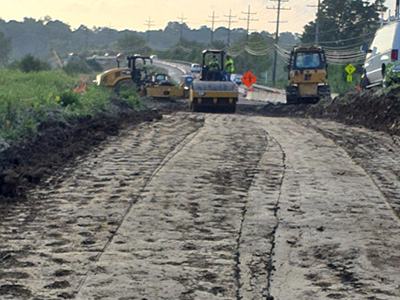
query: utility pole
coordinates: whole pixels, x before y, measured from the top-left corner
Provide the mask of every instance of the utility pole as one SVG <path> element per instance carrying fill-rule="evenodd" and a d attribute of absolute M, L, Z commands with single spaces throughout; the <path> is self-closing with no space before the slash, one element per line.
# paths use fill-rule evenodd
<path fill-rule="evenodd" d="M 228 24 L 228 31 L 227 44 L 228 48 L 230 44 L 230 37 L 231 25 L 232 23 L 236 23 L 239 21 L 232 21 L 232 18 L 236 18 L 238 16 L 232 16 L 231 12 L 231 8 L 229 14 L 230 15 L 224 15 L 224 17 L 228 18 L 228 20 L 224 20 L 221 22 L 227 22 Z"/>
<path fill-rule="evenodd" d="M 258 19 L 253 19 L 252 20 L 251 15 L 255 15 L 257 13 L 251 13 L 250 4 L 248 7 L 248 12 L 243 12 L 241 13 L 248 16 L 245 18 L 240 18 L 240 20 L 244 20 L 247 21 L 246 39 L 245 43 L 245 47 L 246 48 L 248 44 L 248 40 L 250 28 L 250 22 L 254 21 L 258 21 Z M 244 54 L 244 72 L 247 72 L 247 50 L 245 49 Z"/>
<path fill-rule="evenodd" d="M 88 50 L 88 40 L 89 28 L 85 27 L 85 50 L 86 54 Z"/>
<path fill-rule="evenodd" d="M 212 23 L 211 34 L 211 40 L 210 44 L 212 44 L 213 40 L 214 28 L 214 24 L 219 21 L 215 21 L 215 19 L 219 18 L 219 16 L 215 16 L 215 11 L 213 11 L 213 15 L 211 16 L 207 16 L 213 19 L 209 20 L 207 20 L 207 22 L 211 22 Z"/>
<path fill-rule="evenodd" d="M 276 79 L 277 56 L 277 48 L 279 40 L 279 24 L 282 23 L 286 23 L 282 21 L 280 21 L 280 16 L 281 10 L 290 10 L 290 8 L 285 8 L 281 7 L 281 3 L 287 2 L 290 0 L 270 0 L 278 3 L 278 5 L 276 8 L 275 6 L 271 8 L 267 7 L 267 9 L 276 9 L 277 11 L 277 15 L 275 39 L 275 46 L 273 70 L 272 82 L 274 86 L 275 85 Z M 275 22 L 271 22 L 269 23 L 273 23 Z"/>
<path fill-rule="evenodd" d="M 151 20 L 151 17 L 149 17 L 149 18 L 144 25 L 148 27 L 147 32 L 147 44 L 149 44 L 150 30 L 151 27 L 154 26 L 154 21 Z"/>
<path fill-rule="evenodd" d="M 309 7 L 317 7 L 317 17 L 316 22 L 315 39 L 315 45 L 318 45 L 319 43 L 319 33 L 320 17 L 320 0 L 318 0 L 318 5 L 306 5 Z"/>
<path fill-rule="evenodd" d="M 182 40 L 183 36 L 183 28 L 184 20 L 188 19 L 183 17 L 184 16 L 182 12 L 182 14 L 180 18 L 179 16 L 178 18 L 180 21 L 181 28 L 180 33 L 180 40 Z"/>

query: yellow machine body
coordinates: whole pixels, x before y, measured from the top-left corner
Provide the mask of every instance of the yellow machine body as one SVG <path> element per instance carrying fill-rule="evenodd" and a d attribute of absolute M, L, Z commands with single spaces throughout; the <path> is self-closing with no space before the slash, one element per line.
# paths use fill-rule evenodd
<path fill-rule="evenodd" d="M 140 96 L 146 95 L 147 97 L 171 99 L 186 98 L 188 97 L 188 93 L 183 85 L 179 86 L 168 86 L 156 85 L 153 83 L 146 86 L 140 87 L 139 88 L 138 92 Z M 128 68 L 115 68 L 102 72 L 101 74 L 97 75 L 95 83 L 109 88 L 115 88 L 117 84 L 123 81 L 132 82 L 131 74 L 131 70 Z"/>
<path fill-rule="evenodd" d="M 103 72 L 97 75 L 96 78 L 96 84 L 99 85 L 105 86 L 110 88 L 114 88 L 116 84 L 122 80 L 131 80 L 131 70 L 128 68 L 115 68 Z"/>
<path fill-rule="evenodd" d="M 323 97 L 330 97 L 330 88 L 327 82 L 327 66 L 325 53 L 323 49 L 318 46 L 312 47 L 294 47 L 291 53 L 288 76 L 290 86 L 286 87 L 287 103 L 298 103 L 302 102 L 302 99 L 311 99 L 315 102 L 317 102 Z"/>
<path fill-rule="evenodd" d="M 173 99 L 184 98 L 185 96 L 185 91 L 183 88 L 174 86 L 151 86 L 146 88 L 146 93 L 147 97 L 160 98 Z"/>

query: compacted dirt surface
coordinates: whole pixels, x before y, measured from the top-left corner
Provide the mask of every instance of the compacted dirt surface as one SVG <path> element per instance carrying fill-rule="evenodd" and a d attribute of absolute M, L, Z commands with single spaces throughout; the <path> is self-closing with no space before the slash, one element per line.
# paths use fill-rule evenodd
<path fill-rule="evenodd" d="M 400 142 L 397 136 L 323 120 L 279 118 L 246 115 L 198 114 L 180 111 L 124 128 L 96 145 L 87 154 L 76 157 L 73 164 L 44 178 L 41 183 L 26 192 L 26 200 L 3 204 L 3 213 L 0 224 L 0 299 L 71 299 L 92 300 L 225 299 L 310 300 L 331 299 L 400 300 L 400 181 Z"/>

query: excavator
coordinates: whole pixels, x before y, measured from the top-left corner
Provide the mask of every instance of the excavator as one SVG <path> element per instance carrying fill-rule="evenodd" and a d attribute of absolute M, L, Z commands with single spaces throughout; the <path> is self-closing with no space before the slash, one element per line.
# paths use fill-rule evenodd
<path fill-rule="evenodd" d="M 286 88 L 286 92 L 287 104 L 298 104 L 304 102 L 312 102 L 317 103 L 322 98 L 330 98 L 331 96 L 329 84 L 327 82 L 328 75 L 327 68 L 327 62 L 325 52 L 320 46 L 304 47 L 295 46 L 291 52 L 288 70 L 288 74 L 289 84 Z"/>
<path fill-rule="evenodd" d="M 236 104 L 238 100 L 239 94 L 235 83 L 227 80 L 222 76 L 221 72 L 224 66 L 224 60 L 226 53 L 221 50 L 204 50 L 202 53 L 202 69 L 200 77 L 200 80 L 196 80 L 191 84 L 190 93 L 190 105 L 193 112 L 208 111 L 214 112 L 221 111 L 230 113 L 234 113 L 236 109 Z M 206 62 L 213 56 L 219 57 L 219 71 L 211 71 Z"/>

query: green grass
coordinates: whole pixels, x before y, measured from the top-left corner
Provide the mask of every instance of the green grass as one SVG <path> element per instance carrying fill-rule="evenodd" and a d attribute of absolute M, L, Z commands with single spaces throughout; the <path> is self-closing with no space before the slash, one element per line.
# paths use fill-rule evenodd
<path fill-rule="evenodd" d="M 36 132 L 37 127 L 42 121 L 51 120 L 62 121 L 70 117 L 91 116 L 100 111 L 107 111 L 111 108 L 109 100 L 112 96 L 112 92 L 101 87 L 96 86 L 88 82 L 87 85 L 87 90 L 85 94 L 73 92 L 79 81 L 80 76 L 71 77 L 62 71 L 47 71 L 27 74 L 19 71 L 4 69 L 0 69 L 0 137 L 9 142 Z M 138 104 L 134 103 L 137 109 Z"/>

